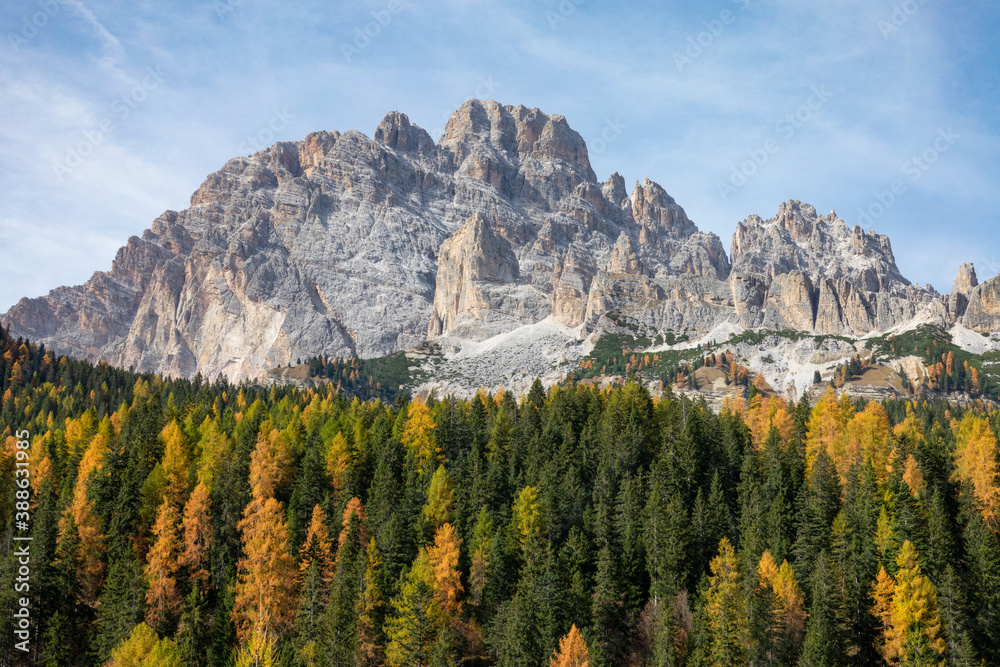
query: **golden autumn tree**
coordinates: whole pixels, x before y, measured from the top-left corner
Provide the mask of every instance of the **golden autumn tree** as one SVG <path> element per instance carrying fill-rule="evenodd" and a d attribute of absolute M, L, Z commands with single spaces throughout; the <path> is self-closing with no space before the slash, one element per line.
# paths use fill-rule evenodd
<path fill-rule="evenodd" d="M 199 429 L 201 435 L 197 449 L 200 453 L 197 463 L 197 481 L 204 484 L 211 492 L 216 474 L 231 451 L 232 445 L 230 438 L 220 426 L 217 420 L 207 416 Z"/>
<path fill-rule="evenodd" d="M 324 583 L 328 584 L 332 580 L 333 567 L 332 546 L 328 528 L 325 522 L 325 515 L 318 503 L 313 509 L 310 522 L 300 555 L 301 559 L 299 567 L 304 574 L 315 561 L 321 578 Z"/>
<path fill-rule="evenodd" d="M 888 475 L 888 468 L 892 446 L 891 437 L 892 429 L 888 415 L 885 409 L 880 403 L 870 402 L 863 411 L 854 415 L 846 425 L 845 430 L 846 443 L 841 460 L 833 459 L 841 479 L 842 483 L 846 482 L 847 473 L 852 463 L 870 461 L 880 481 L 884 482 Z"/>
<path fill-rule="evenodd" d="M 342 432 L 338 431 L 328 446 L 326 454 L 326 470 L 335 494 L 339 496 L 344 487 L 346 473 L 351 461 L 352 453 L 348 442 Z"/>
<path fill-rule="evenodd" d="M 181 599 L 177 584 L 177 575 L 181 545 L 178 511 L 172 499 L 167 499 L 160 505 L 153 531 L 155 541 L 149 553 L 145 573 L 149 585 L 146 595 L 147 610 L 145 618 L 148 625 L 153 628 L 167 630 L 180 609 Z"/>
<path fill-rule="evenodd" d="M 262 623 L 253 628 L 248 637 L 240 648 L 235 661 L 235 667 L 277 667 L 276 650 L 276 640 L 273 634 L 266 629 Z"/>
<path fill-rule="evenodd" d="M 459 569 L 460 547 L 462 540 L 458 537 L 454 528 L 451 524 L 445 523 L 436 532 L 433 545 L 427 549 L 427 555 L 433 582 L 434 589 L 441 609 L 446 616 L 454 618 L 460 614 L 462 606 L 459 598 L 464 591 L 461 581 L 461 573 Z"/>
<path fill-rule="evenodd" d="M 244 557 L 239 561 L 233 613 L 233 618 L 240 641 L 247 641 L 258 626 L 267 637 L 281 635 L 290 627 L 294 612 L 298 574 L 296 565 L 290 553 L 287 526 L 282 505 L 275 498 L 267 498 L 262 504 L 244 517 L 238 526 L 242 533 Z"/>
<path fill-rule="evenodd" d="M 903 479 L 907 484 L 913 497 L 918 497 L 920 492 L 926 488 L 926 484 L 915 457 L 910 453 L 904 463 Z"/>
<path fill-rule="evenodd" d="M 746 417 L 746 423 L 750 429 L 753 441 L 758 450 L 762 450 L 772 427 L 776 428 L 782 441 L 786 442 L 790 439 L 794 425 L 794 421 L 788 409 L 787 403 L 779 397 L 766 397 L 761 394 L 756 394 L 750 401 Z"/>
<path fill-rule="evenodd" d="M 880 622 L 882 629 L 881 653 L 889 664 L 942 665 L 946 648 L 935 588 L 928 578 L 922 574 L 918 561 L 916 550 L 910 541 L 905 541 L 896 560 L 898 571 L 894 581 L 882 568 L 877 577 L 873 592 L 873 613 Z"/>
<path fill-rule="evenodd" d="M 298 576 L 298 570 L 290 552 L 288 529 L 282 504 L 273 497 L 274 490 L 288 472 L 290 456 L 284 434 L 272 429 L 268 436 L 260 435 L 251 458 L 250 471 L 251 499 L 237 528 L 241 531 L 244 556 L 238 563 L 238 572 L 232 616 L 240 641 L 247 642 L 257 633 L 266 639 L 284 634 L 290 627 L 294 614 Z"/>
<path fill-rule="evenodd" d="M 95 433 L 96 425 L 92 408 L 75 419 L 66 420 L 64 439 L 68 458 L 72 460 L 85 451 Z"/>
<path fill-rule="evenodd" d="M 252 501 L 263 502 L 264 499 L 273 497 L 277 488 L 286 486 L 290 478 L 292 463 L 292 457 L 289 442 L 284 432 L 272 428 L 268 433 L 259 435 L 255 449 L 251 455 L 250 468 L 250 481 Z"/>
<path fill-rule="evenodd" d="M 105 573 L 103 556 L 105 549 L 105 538 L 102 532 L 100 521 L 96 514 L 93 501 L 88 498 L 88 487 L 90 481 L 100 470 L 111 442 L 112 422 L 106 417 L 100 424 L 80 463 L 71 501 L 59 523 L 60 541 L 71 539 L 67 532 L 74 529 L 79 542 L 80 570 L 78 574 L 81 586 L 81 593 L 85 602 L 91 606 L 95 606 Z"/>
<path fill-rule="evenodd" d="M 141 667 L 160 639 L 155 632 L 145 623 L 139 623 L 132 631 L 127 638 L 123 641 L 112 651 L 110 660 L 106 663 L 106 667 Z"/>
<path fill-rule="evenodd" d="M 190 479 L 190 453 L 186 437 L 176 421 L 171 421 L 163 429 L 160 436 L 164 444 L 164 455 L 162 461 L 162 466 L 166 484 L 165 495 L 173 501 L 177 507 L 182 507 L 189 487 Z"/>
<path fill-rule="evenodd" d="M 346 542 L 350 533 L 352 520 L 356 522 L 358 533 L 357 538 L 363 550 L 366 549 L 369 542 L 370 535 L 367 526 L 367 516 L 362 502 L 357 497 L 353 497 L 348 502 L 342 514 L 341 531 L 338 537 L 338 557 Z"/>
<path fill-rule="evenodd" d="M 1000 527 L 1000 485 L 998 481 L 997 450 L 997 440 L 990 427 L 989 418 L 968 412 L 960 422 L 951 422 L 956 435 L 956 446 L 953 454 L 955 467 L 952 476 L 953 481 L 961 481 L 971 484 L 976 499 L 987 523 L 995 533 Z"/>
<path fill-rule="evenodd" d="M 407 418 L 400 440 L 415 455 L 418 466 L 418 471 L 422 472 L 431 463 L 437 462 L 441 459 L 440 450 L 437 444 L 435 434 L 435 422 L 426 403 L 419 399 L 415 399 L 408 405 Z"/>
<path fill-rule="evenodd" d="M 873 603 L 871 611 L 877 621 L 880 637 L 878 648 L 880 653 L 887 662 L 891 662 L 897 654 L 897 649 L 890 646 L 889 638 L 892 634 L 892 604 L 895 582 L 887 572 L 883 565 L 877 574 L 875 583 L 872 588 L 872 597 Z"/>
<path fill-rule="evenodd" d="M 710 561 L 711 575 L 708 579 L 709 587 L 705 595 L 706 624 L 708 632 L 708 653 L 712 664 L 727 665 L 745 664 L 749 643 L 749 625 L 741 590 L 738 556 L 728 539 L 724 537 L 720 542 L 718 555 Z"/>
<path fill-rule="evenodd" d="M 211 501 L 208 490 L 204 483 L 198 483 L 185 506 L 183 513 L 183 522 L 184 538 L 183 549 L 179 562 L 187 571 L 189 579 L 203 591 L 207 590 L 209 581 L 208 562 L 208 552 L 213 542 L 213 531 L 211 509 Z"/>
<path fill-rule="evenodd" d="M 835 390 L 829 386 L 821 398 L 812 409 L 808 426 L 806 446 L 806 468 L 810 471 L 820 451 L 825 451 L 832 461 L 836 462 L 844 459 L 845 439 L 844 429 L 846 425 L 845 412 L 837 400 Z"/>
<path fill-rule="evenodd" d="M 589 667 L 589 650 L 586 642 L 577 626 L 573 624 L 568 633 L 560 639 L 558 649 L 550 659 L 550 667 Z"/>
<path fill-rule="evenodd" d="M 758 565 L 759 585 L 763 588 L 768 588 L 773 594 L 774 609 L 773 607 L 775 645 L 782 647 L 785 654 L 796 655 L 805 637 L 806 625 L 805 598 L 790 564 L 785 560 L 779 568 L 769 551 L 765 551 Z"/>

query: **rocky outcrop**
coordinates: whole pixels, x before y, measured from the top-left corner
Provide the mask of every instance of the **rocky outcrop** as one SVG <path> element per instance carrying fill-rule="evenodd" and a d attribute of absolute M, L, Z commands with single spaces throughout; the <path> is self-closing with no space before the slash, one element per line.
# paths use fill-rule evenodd
<path fill-rule="evenodd" d="M 549 313 L 549 302 L 546 296 L 533 287 L 520 283 L 518 261 L 509 242 L 493 233 L 485 216 L 477 212 L 468 222 L 442 243 L 438 253 L 438 266 L 433 307 L 428 328 L 428 337 L 434 337 L 453 332 L 463 324 L 473 330 L 466 335 L 487 335 L 544 319 Z"/>
<path fill-rule="evenodd" d="M 970 329 L 985 334 L 1000 331 L 1000 275 L 970 289 L 968 303 L 962 323 Z"/>
<path fill-rule="evenodd" d="M 946 307 L 951 320 L 958 321 L 965 313 L 968 305 L 971 292 L 979 285 L 974 266 L 970 263 L 962 263 L 954 280 L 951 293 L 947 297 Z"/>
<path fill-rule="evenodd" d="M 549 316 L 574 328 L 586 320 L 594 279 L 608 264 L 623 233 L 650 275 L 726 277 L 729 263 L 715 235 L 701 234 L 665 190 L 647 179 L 630 199 L 618 173 L 600 184 L 590 165 L 586 144 L 561 115 L 472 99 L 453 114 L 438 144 L 400 112 L 388 113 L 370 138 L 357 131 L 311 133 L 301 142 L 280 142 L 254 155 L 234 158 L 204 180 L 185 211 L 167 212 L 121 250 L 110 272 L 97 274 L 84 285 L 56 290 L 43 298 L 22 300 L 1 318 L 12 331 L 74 356 L 174 375 L 227 375 L 234 380 L 259 377 L 268 369 L 314 354 L 376 356 L 416 346 L 430 333 L 479 338 Z"/>
<path fill-rule="evenodd" d="M 777 216 L 766 221 L 754 214 L 738 224 L 731 246 L 732 274 L 761 277 L 768 284 L 778 275 L 797 270 L 807 275 L 835 280 L 843 278 L 859 289 L 869 292 L 888 292 L 911 299 L 926 300 L 935 297 L 936 293 L 914 286 L 900 274 L 893 255 L 889 239 L 872 231 L 866 232 L 856 226 L 852 229 L 832 211 L 825 216 L 818 215 L 813 206 L 793 200 L 780 204 Z"/>
<path fill-rule="evenodd" d="M 664 188 L 647 178 L 637 182 L 630 196 L 618 172 L 599 183 L 591 167 L 586 144 L 561 115 L 472 99 L 455 111 L 438 143 L 400 112 L 387 113 L 370 138 L 357 131 L 311 133 L 299 142 L 280 142 L 255 154 L 232 159 L 194 191 L 189 209 L 164 213 L 139 237 L 130 238 L 108 273 L 97 273 L 86 283 L 20 302 L 0 319 L 14 333 L 78 357 L 177 376 L 226 374 L 232 380 L 262 377 L 267 370 L 312 355 L 373 357 L 415 347 L 429 337 L 450 337 L 461 344 L 539 322 L 581 335 L 601 326 L 610 310 L 617 311 L 650 331 L 702 334 L 719 326 L 795 330 L 856 336 L 890 329 L 917 317 L 954 324 L 963 314 L 967 325 L 980 331 L 998 329 L 996 281 L 977 286 L 973 269 L 963 266 L 951 295 L 940 297 L 932 289 L 913 285 L 899 274 L 887 237 L 849 227 L 833 213 L 821 217 L 809 204 L 787 201 L 769 221 L 752 215 L 738 225 L 729 259 L 717 235 L 701 232 Z"/>
<path fill-rule="evenodd" d="M 769 286 L 764 303 L 763 318 L 758 327 L 773 330 L 783 330 L 812 331 L 816 322 L 818 294 L 808 276 L 798 270 L 776 276 Z"/>

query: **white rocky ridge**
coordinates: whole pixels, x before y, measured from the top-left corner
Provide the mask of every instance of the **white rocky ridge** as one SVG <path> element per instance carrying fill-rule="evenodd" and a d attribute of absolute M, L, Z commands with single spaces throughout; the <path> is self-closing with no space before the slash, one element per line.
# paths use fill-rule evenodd
<path fill-rule="evenodd" d="M 167 211 L 120 249 L 110 272 L 97 272 L 85 285 L 58 288 L 43 298 L 23 299 L 0 318 L 13 334 L 41 342 L 57 352 L 175 376 L 226 374 L 232 380 L 261 378 L 271 368 L 316 355 L 372 357 L 414 348 L 430 338 L 451 349 L 445 359 L 465 386 L 514 385 L 524 375 L 558 378 L 588 337 L 603 328 L 612 310 L 647 332 L 685 332 L 695 341 L 713 332 L 782 329 L 857 337 L 899 329 L 920 320 L 987 333 L 1000 330 L 1000 279 L 978 284 L 971 265 L 962 267 L 951 296 L 911 284 L 899 272 L 887 237 L 849 227 L 833 213 L 822 217 L 808 204 L 786 201 L 770 221 L 752 215 L 738 225 L 730 259 L 717 235 L 701 232 L 663 187 L 645 178 L 629 193 L 618 173 L 599 183 L 590 165 L 586 144 L 561 115 L 472 99 L 456 110 L 438 143 L 399 112 L 388 113 L 371 138 L 356 131 L 311 133 L 300 142 L 281 142 L 252 156 L 235 158 L 205 180 L 184 212 Z"/>

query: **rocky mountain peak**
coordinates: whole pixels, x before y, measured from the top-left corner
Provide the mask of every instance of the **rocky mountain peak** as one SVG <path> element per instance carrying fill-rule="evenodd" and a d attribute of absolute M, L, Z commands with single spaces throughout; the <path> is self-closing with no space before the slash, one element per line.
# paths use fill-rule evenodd
<path fill-rule="evenodd" d="M 393 149 L 402 152 L 429 155 L 436 153 L 437 147 L 427 132 L 418 126 L 411 124 L 407 115 L 393 110 L 385 116 L 375 131 L 374 140 L 380 142 Z"/>
<path fill-rule="evenodd" d="M 635 250 L 631 239 L 623 232 L 617 240 L 604 270 L 608 273 L 614 274 L 637 275 L 643 273 L 639 257 Z"/>
<path fill-rule="evenodd" d="M 753 214 L 738 224 L 731 246 L 732 272 L 757 277 L 768 284 L 778 275 L 795 270 L 803 272 L 815 282 L 821 278 L 846 279 L 860 289 L 873 292 L 916 293 L 922 290 L 911 288 L 911 282 L 902 276 L 896 264 L 888 238 L 872 231 L 865 233 L 858 227 L 852 229 L 832 211 L 824 216 L 818 214 L 813 206 L 794 200 L 790 200 L 780 205 L 776 216 L 766 221 Z"/>
<path fill-rule="evenodd" d="M 952 294 L 961 294 L 967 297 L 972 290 L 979 285 L 979 284 L 973 263 L 967 263 L 960 264 L 957 275 L 953 282 L 952 290 Z"/>
<path fill-rule="evenodd" d="M 460 173 L 497 185 L 508 184 L 507 192 L 514 195 L 514 176 L 519 173 L 532 181 L 555 180 L 543 193 L 527 192 L 528 197 L 539 201 L 547 198 L 554 191 L 561 195 L 571 192 L 580 182 L 596 183 L 596 177 L 590 165 L 586 144 L 580 135 L 570 128 L 564 116 L 546 114 L 538 109 L 500 104 L 493 100 L 472 99 L 463 104 L 449 119 L 439 145 L 443 149 L 451 152 Z"/>
<path fill-rule="evenodd" d="M 186 210 L 164 212 L 142 235 L 129 238 L 108 272 L 98 272 L 84 285 L 56 289 L 43 298 L 21 300 L 2 319 L 13 333 L 41 342 L 57 352 L 177 376 L 225 374 L 232 380 L 261 377 L 267 370 L 312 355 L 373 357 L 412 348 L 433 336 L 454 347 L 537 324 L 589 333 L 614 309 L 651 331 L 708 332 L 720 325 L 862 335 L 890 329 L 921 314 L 954 324 L 968 307 L 967 325 L 984 331 L 1000 320 L 1000 279 L 977 286 L 973 268 L 961 268 L 951 300 L 910 284 L 898 272 L 887 237 L 848 226 L 833 212 L 821 217 L 811 205 L 790 199 L 767 221 L 753 214 L 738 224 L 730 259 L 717 235 L 701 232 L 679 204 L 659 184 L 644 178 L 630 194 L 617 171 L 602 184 L 595 179 L 584 141 L 563 116 L 487 100 L 469 100 L 453 114 L 438 145 L 403 113 L 388 112 L 370 138 L 357 130 L 312 132 L 299 142 L 279 142 L 252 155 L 232 158 L 200 185 Z"/>
<path fill-rule="evenodd" d="M 640 244 L 655 244 L 665 239 L 684 240 L 699 230 L 688 218 L 684 210 L 659 184 L 652 181 L 647 177 L 641 183 L 637 180 L 631 199 L 633 217 L 640 228 Z"/>
<path fill-rule="evenodd" d="M 602 194 L 607 201 L 614 206 L 626 208 L 631 212 L 631 201 L 628 195 L 624 178 L 616 171 L 611 174 L 607 180 L 602 186 Z"/>

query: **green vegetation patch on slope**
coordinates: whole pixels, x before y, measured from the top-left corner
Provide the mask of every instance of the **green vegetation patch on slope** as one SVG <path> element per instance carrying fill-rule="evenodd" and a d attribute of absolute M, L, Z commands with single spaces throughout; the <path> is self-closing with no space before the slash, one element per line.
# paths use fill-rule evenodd
<path fill-rule="evenodd" d="M 963 391 L 973 395 L 1000 396 L 1000 353 L 995 352 L 979 355 L 967 351 L 952 342 L 950 334 L 938 325 L 921 325 L 915 329 L 898 334 L 887 335 L 870 340 L 867 345 L 876 358 L 893 359 L 916 355 L 930 370 L 928 384 L 931 388 L 942 391 Z"/>
<path fill-rule="evenodd" d="M 388 355 L 369 359 L 353 357 L 341 358 L 313 357 L 308 361 L 310 378 L 330 381 L 343 392 L 357 397 L 362 400 L 379 399 L 391 403 L 400 395 L 407 395 L 412 379 L 413 366 L 403 351 Z"/>

